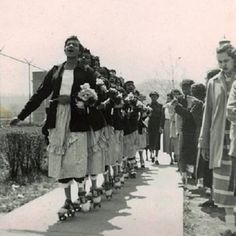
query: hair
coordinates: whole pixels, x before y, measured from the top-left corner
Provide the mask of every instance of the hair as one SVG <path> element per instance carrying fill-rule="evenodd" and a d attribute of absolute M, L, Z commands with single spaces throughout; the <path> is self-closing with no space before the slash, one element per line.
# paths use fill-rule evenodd
<path fill-rule="evenodd" d="M 190 87 L 193 83 L 194 85 L 194 81 L 189 79 L 186 79 L 182 80 L 182 81 L 180 85 L 181 87 L 185 86 L 189 86 Z"/>
<path fill-rule="evenodd" d="M 69 37 L 65 40 L 65 42 L 64 46 L 66 46 L 67 42 L 71 40 L 74 40 L 79 42 L 79 45 L 81 45 L 79 40 L 77 36 L 73 35 Z"/>
<path fill-rule="evenodd" d="M 88 48 L 84 48 L 83 53 L 86 54 L 90 54 L 91 56 L 91 53 L 89 49 Z"/>
<path fill-rule="evenodd" d="M 159 96 L 159 93 L 155 91 L 154 91 L 149 94 L 150 99 L 153 95 L 156 95 L 158 100 Z"/>
<path fill-rule="evenodd" d="M 227 53 L 228 55 L 229 56 L 233 58 L 234 60 L 236 57 L 236 50 L 230 43 L 226 43 L 221 45 L 216 49 L 216 53 L 218 54 L 223 53 Z"/>
<path fill-rule="evenodd" d="M 204 99 L 206 95 L 206 88 L 204 84 L 200 83 L 195 83 L 197 84 L 193 84 L 191 87 L 191 91 L 193 96 L 201 100 L 205 100 Z"/>
<path fill-rule="evenodd" d="M 166 96 L 168 97 L 169 96 L 172 100 L 174 98 L 173 94 L 170 92 L 169 94 L 168 92 Z"/>
<path fill-rule="evenodd" d="M 173 89 L 172 91 L 171 89 L 171 94 L 174 96 L 175 93 L 179 93 L 177 94 L 182 95 L 181 91 L 177 89 Z"/>

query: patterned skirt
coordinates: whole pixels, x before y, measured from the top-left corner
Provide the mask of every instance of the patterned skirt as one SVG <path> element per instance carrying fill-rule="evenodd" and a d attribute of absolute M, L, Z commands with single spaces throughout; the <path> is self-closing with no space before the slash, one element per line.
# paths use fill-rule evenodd
<path fill-rule="evenodd" d="M 232 160 L 230 156 L 228 155 L 229 149 L 229 142 L 230 144 L 229 136 L 229 132 L 225 131 L 224 145 L 223 156 L 221 162 L 221 167 L 215 168 L 213 170 L 213 184 L 214 200 L 217 205 L 221 207 L 228 208 L 234 208 L 236 205 L 236 198 L 234 195 L 234 190 L 230 188 L 230 186 L 232 175 L 231 176 L 232 170 Z"/>

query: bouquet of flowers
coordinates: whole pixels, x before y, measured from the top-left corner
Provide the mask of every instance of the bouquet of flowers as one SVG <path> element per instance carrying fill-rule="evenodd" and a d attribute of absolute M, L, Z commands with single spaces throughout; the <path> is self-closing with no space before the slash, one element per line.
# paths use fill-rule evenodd
<path fill-rule="evenodd" d="M 110 88 L 108 91 L 108 96 L 110 100 L 114 102 L 115 105 L 120 105 L 122 102 L 122 93 L 118 92 L 115 88 Z"/>
<path fill-rule="evenodd" d="M 104 82 L 105 79 L 101 77 L 98 77 L 96 80 L 96 85 L 100 93 L 107 93 L 107 90 L 106 86 Z"/>
<path fill-rule="evenodd" d="M 137 102 L 137 99 L 133 93 L 131 93 L 133 92 L 129 93 L 125 99 L 126 100 L 124 100 L 126 105 L 135 106 L 136 106 Z"/>
<path fill-rule="evenodd" d="M 85 105 L 86 106 L 90 106 L 90 107 L 95 105 L 95 104 L 98 99 L 97 93 L 96 93 L 94 89 L 90 88 L 90 85 L 88 83 L 84 83 L 84 84 L 79 87 L 81 87 L 81 91 L 78 94 L 78 98 L 77 105 L 80 109 L 81 108 Z"/>

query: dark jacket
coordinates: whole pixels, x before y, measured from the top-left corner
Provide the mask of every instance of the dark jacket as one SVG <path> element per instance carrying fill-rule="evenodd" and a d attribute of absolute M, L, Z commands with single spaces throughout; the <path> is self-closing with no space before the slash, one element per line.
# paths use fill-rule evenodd
<path fill-rule="evenodd" d="M 76 97 L 78 96 L 78 92 L 82 89 L 79 87 L 85 83 L 89 83 L 91 88 L 95 89 L 96 85 L 96 79 L 93 71 L 85 68 L 81 65 L 78 64 L 74 70 L 74 79 L 71 92 L 71 112 L 70 131 L 73 132 L 84 131 L 88 131 L 92 127 L 93 130 L 97 130 L 101 129 L 104 125 L 104 118 L 99 110 L 94 109 L 96 108 L 90 109 L 89 115 L 84 109 L 79 109 L 76 105 Z M 24 120 L 28 116 L 35 110 L 36 110 L 45 99 L 51 95 L 51 101 L 59 96 L 62 79 L 62 74 L 65 66 L 54 66 L 47 74 L 44 79 L 42 83 L 34 95 L 30 99 L 25 106 L 18 116 L 19 120 Z M 50 103 L 47 116 L 46 125 L 48 129 L 55 128 L 56 122 L 56 117 L 58 101 L 55 101 Z M 63 65 L 66 63 L 64 61 Z"/>

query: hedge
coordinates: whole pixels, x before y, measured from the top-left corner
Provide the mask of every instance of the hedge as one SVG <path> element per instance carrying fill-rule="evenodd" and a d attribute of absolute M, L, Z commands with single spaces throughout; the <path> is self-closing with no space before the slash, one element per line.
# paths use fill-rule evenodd
<path fill-rule="evenodd" d="M 16 180 L 17 182 L 18 177 L 26 177 L 30 179 L 40 172 L 45 172 L 47 169 L 47 160 L 46 147 L 44 137 L 41 133 L 41 127 L 11 127 L 7 128 L 0 128 L 0 149 L 1 153 L 0 162 L 5 163 L 8 171 L 8 177 L 12 180 Z"/>

